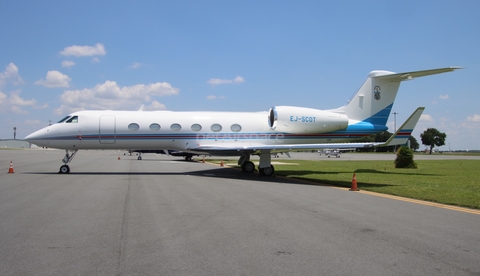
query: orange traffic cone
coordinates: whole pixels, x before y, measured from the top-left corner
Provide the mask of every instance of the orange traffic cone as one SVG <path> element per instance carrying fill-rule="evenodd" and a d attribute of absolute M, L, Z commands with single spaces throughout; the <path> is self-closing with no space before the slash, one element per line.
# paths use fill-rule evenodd
<path fill-rule="evenodd" d="M 13 163 L 11 160 L 9 169 L 8 173 L 12 173 L 13 175 L 14 171 L 13 167 Z"/>
<path fill-rule="evenodd" d="M 353 191 L 359 191 L 358 187 L 357 189 L 357 184 L 356 175 L 354 172 L 351 186 L 352 187 L 348 190 Z"/>
<path fill-rule="evenodd" d="M 222 166 L 223 168 L 224 164 L 223 159 L 222 161 L 221 159 L 220 166 Z"/>

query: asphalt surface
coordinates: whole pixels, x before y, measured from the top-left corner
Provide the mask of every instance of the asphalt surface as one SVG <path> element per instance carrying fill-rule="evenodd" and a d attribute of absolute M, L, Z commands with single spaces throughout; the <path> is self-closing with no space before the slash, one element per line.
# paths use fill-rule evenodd
<path fill-rule="evenodd" d="M 83 151 L 78 153 L 71 165 L 72 173 L 68 175 L 57 174 L 63 155 L 63 151 L 49 150 L 1 150 L 0 155 L 0 275 L 332 275 L 480 275 L 480 215 L 412 203 L 319 185 L 312 185 L 279 177 L 261 177 L 256 174 L 243 174 L 238 170 L 197 162 L 185 162 L 178 158 L 145 153 L 141 162 L 134 156 L 125 156 L 119 152 L 99 151 Z M 13 161 L 15 174 L 8 174 L 9 161 Z"/>

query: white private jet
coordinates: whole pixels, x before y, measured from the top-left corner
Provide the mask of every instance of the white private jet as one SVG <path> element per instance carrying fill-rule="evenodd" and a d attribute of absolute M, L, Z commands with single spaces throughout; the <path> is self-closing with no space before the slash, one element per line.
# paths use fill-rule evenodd
<path fill-rule="evenodd" d="M 460 67 L 450 67 L 429 70 L 400 73 L 385 71 L 372 71 L 356 94 L 346 105 L 336 109 L 324 110 L 291 106 L 276 106 L 265 112 L 209 112 L 205 111 L 191 112 L 156 111 L 80 111 L 72 113 L 56 123 L 28 135 L 25 140 L 40 146 L 67 150 L 59 173 L 70 173 L 69 164 L 79 149 L 121 149 L 146 150 L 169 149 L 194 154 L 224 156 L 240 156 L 238 162 L 244 172 L 254 172 L 255 166 L 250 160 L 250 155 L 260 155 L 259 174 L 269 176 L 274 175 L 274 168 L 271 164 L 271 154 L 281 152 L 335 148 L 355 148 L 405 144 L 424 109 L 419 107 L 387 142 L 352 143 L 355 139 L 389 129 L 386 125 L 401 81 L 436 74 L 453 71 Z"/>

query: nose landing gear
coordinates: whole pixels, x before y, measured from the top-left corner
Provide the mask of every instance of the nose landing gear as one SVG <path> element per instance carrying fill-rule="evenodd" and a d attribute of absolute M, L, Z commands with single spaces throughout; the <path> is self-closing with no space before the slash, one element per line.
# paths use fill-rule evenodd
<path fill-rule="evenodd" d="M 70 173 L 70 168 L 68 165 L 74 157 L 78 151 L 79 150 L 73 150 L 73 151 L 66 149 L 66 154 L 62 161 L 65 164 L 60 167 L 59 174 L 63 174 Z"/>

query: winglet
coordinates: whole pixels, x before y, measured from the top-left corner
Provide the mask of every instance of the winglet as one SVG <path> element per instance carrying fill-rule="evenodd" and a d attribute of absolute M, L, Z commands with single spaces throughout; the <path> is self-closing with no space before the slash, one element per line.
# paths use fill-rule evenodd
<path fill-rule="evenodd" d="M 377 146 L 385 146 L 402 145 L 406 144 L 417 123 L 425 108 L 426 107 L 419 107 L 391 137 L 383 144 Z"/>

